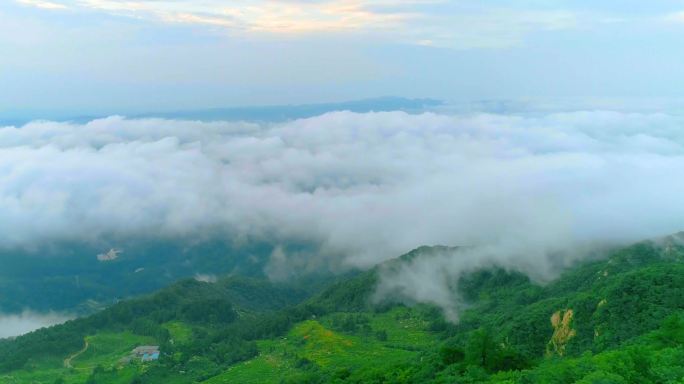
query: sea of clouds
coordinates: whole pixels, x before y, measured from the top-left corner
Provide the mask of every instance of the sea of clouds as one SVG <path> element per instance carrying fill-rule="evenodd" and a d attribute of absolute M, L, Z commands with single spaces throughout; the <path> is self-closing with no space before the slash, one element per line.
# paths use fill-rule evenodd
<path fill-rule="evenodd" d="M 102 235 L 189 235 L 219 228 L 229 234 L 317 244 L 316 252 L 289 256 L 278 249 L 270 270 L 277 276 L 290 266 L 316 265 L 369 267 L 421 245 L 443 244 L 487 247 L 486 260 L 514 267 L 536 276 L 552 276 L 559 262 L 550 255 L 564 254 L 564 261 L 583 256 L 582 247 L 629 242 L 684 230 L 684 118 L 675 114 L 586 111 L 567 113 L 545 113 L 534 116 L 481 114 L 456 115 L 427 113 L 414 115 L 401 112 L 365 113 L 335 112 L 285 123 L 207 122 L 154 119 L 130 119 L 114 116 L 82 124 L 36 121 L 20 127 L 0 127 L 0 246 L 11 247 L 58 239 L 92 239 Z M 452 269 L 479 263 L 480 253 L 447 260 Z M 431 273 L 427 266 L 416 282 Z"/>

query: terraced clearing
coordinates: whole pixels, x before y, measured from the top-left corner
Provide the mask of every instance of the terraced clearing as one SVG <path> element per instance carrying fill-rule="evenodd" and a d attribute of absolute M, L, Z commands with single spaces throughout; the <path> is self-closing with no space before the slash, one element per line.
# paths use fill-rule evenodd
<path fill-rule="evenodd" d="M 435 342 L 434 337 L 426 331 L 427 322 L 412 309 L 400 307 L 385 313 L 367 314 L 368 324 L 372 332 L 365 336 L 333 330 L 335 317 L 352 314 L 338 313 L 298 323 L 285 337 L 258 341 L 259 354 L 256 358 L 237 364 L 225 372 L 204 382 L 209 384 L 226 383 L 279 383 L 284 376 L 294 380 L 306 374 L 307 364 L 313 364 L 322 369 L 337 370 L 385 370 L 394 365 L 415 359 L 419 350 Z M 63 360 L 55 359 L 35 361 L 31 370 L 24 370 L 12 375 L 0 376 L 0 382 L 4 384 L 52 384 L 59 378 L 63 378 L 65 384 L 83 384 L 96 367 L 107 369 L 115 368 L 117 372 L 115 383 L 128 384 L 143 366 L 139 364 L 122 365 L 119 360 L 126 355 L 136 346 L 156 343 L 150 338 L 124 332 L 120 333 L 101 333 L 86 337 L 87 348 L 74 352 Z M 192 341 L 192 329 L 182 322 L 169 322 L 164 325 L 176 343 L 186 343 Z M 372 333 L 381 330 L 386 331 L 387 339 L 381 341 Z M 65 369 L 66 360 L 71 366 Z"/>
<path fill-rule="evenodd" d="M 168 322 L 163 325 L 169 332 L 174 343 L 178 343 L 183 344 L 192 341 L 192 329 L 187 325 L 179 321 L 171 321 L 173 322 Z"/>
<path fill-rule="evenodd" d="M 263 340 L 258 342 L 259 356 L 248 361 L 237 364 L 222 374 L 204 382 L 208 384 L 237 383 L 279 383 L 285 377 L 295 381 L 297 377 L 306 375 L 307 364 L 314 364 L 321 368 L 347 374 L 353 371 L 375 370 L 385 371 L 396 365 L 414 360 L 419 355 L 417 351 L 435 342 L 435 337 L 426 331 L 427 323 L 411 309 L 400 307 L 385 313 L 369 315 L 370 325 L 373 332 L 384 330 L 388 339 L 381 341 L 371 334 L 367 336 L 351 335 L 331 329 L 335 314 L 298 323 L 285 337 L 275 340 Z"/>
<path fill-rule="evenodd" d="M 99 366 L 108 368 L 116 366 L 119 370 L 119 383 L 128 384 L 139 368 L 135 365 L 119 367 L 119 360 L 128 354 L 135 346 L 153 343 L 155 341 L 148 337 L 140 336 L 127 332 L 121 333 L 100 333 L 87 337 L 85 341 L 88 347 L 73 354 L 68 358 L 61 361 L 57 359 L 44 359 L 33 362 L 31 370 L 22 370 L 13 374 L 0 376 L 0 383 L 7 384 L 53 384 L 59 378 L 63 378 L 65 384 L 81 384 L 85 382 L 93 370 Z M 70 368 L 63 367 L 69 359 Z"/>

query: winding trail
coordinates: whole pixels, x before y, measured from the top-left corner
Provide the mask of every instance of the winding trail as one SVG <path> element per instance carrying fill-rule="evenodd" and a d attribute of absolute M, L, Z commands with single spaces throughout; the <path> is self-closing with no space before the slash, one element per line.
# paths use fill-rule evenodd
<path fill-rule="evenodd" d="M 79 356 L 85 352 L 86 352 L 89 346 L 89 344 L 88 340 L 84 338 L 84 346 L 82 349 L 75 353 L 64 359 L 64 367 L 67 368 L 72 368 L 72 363 L 71 365 L 72 360 Z"/>

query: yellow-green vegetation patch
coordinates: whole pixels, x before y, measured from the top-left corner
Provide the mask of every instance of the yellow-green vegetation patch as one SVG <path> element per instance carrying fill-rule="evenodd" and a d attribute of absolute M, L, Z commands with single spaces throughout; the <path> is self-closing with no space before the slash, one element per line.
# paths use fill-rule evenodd
<path fill-rule="evenodd" d="M 289 376 L 296 373 L 293 364 L 292 359 L 276 354 L 262 354 L 254 359 L 235 365 L 222 374 L 203 382 L 207 384 L 240 383 L 247 384 L 258 384 L 279 383 L 284 376 Z"/>
<path fill-rule="evenodd" d="M 374 331 L 385 331 L 387 335 L 387 342 L 391 344 L 401 343 L 416 347 L 429 346 L 434 344 L 435 340 L 435 336 L 428 331 L 429 322 L 415 310 L 405 307 L 396 307 L 389 311 L 384 313 L 375 314 L 370 317 L 370 325 Z"/>
<path fill-rule="evenodd" d="M 350 350 L 355 349 L 355 341 L 350 337 L 338 334 L 324 327 L 317 321 L 310 320 L 300 323 L 290 332 L 289 337 L 293 338 L 293 342 L 302 345 L 303 352 L 305 357 L 321 366 L 327 366 L 333 361 L 345 356 Z"/>
<path fill-rule="evenodd" d="M 370 317 L 369 322 L 373 331 L 380 330 L 386 331 L 388 336 L 386 340 L 379 340 L 372 332 L 367 335 L 345 333 L 333 330 L 327 325 L 332 322 L 331 317 L 340 314 L 334 314 L 315 320 L 304 321 L 296 324 L 286 336 L 258 341 L 259 357 L 235 365 L 220 375 L 204 382 L 208 384 L 231 383 L 277 383 L 287 378 L 294 382 L 299 375 L 304 375 L 306 370 L 305 364 L 313 364 L 319 369 L 333 371 L 341 369 L 360 371 L 367 369 L 390 368 L 395 365 L 413 361 L 418 353 L 408 348 L 397 347 L 398 342 L 402 345 L 425 346 L 434 342 L 434 338 L 426 331 L 427 323 L 409 308 L 398 308 L 382 314 L 363 314 Z"/>
<path fill-rule="evenodd" d="M 186 324 L 182 322 L 178 321 L 167 322 L 162 326 L 169 331 L 171 338 L 174 343 L 178 343 L 183 344 L 192 341 L 192 329 Z"/>

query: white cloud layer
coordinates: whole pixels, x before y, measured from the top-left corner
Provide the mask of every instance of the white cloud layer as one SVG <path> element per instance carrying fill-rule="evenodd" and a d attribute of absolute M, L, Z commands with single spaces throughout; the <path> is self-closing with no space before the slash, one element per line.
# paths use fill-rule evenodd
<path fill-rule="evenodd" d="M 38 8 L 52 10 L 67 9 L 67 6 L 63 4 L 54 2 L 39 0 L 17 0 L 17 3 Z"/>
<path fill-rule="evenodd" d="M 191 235 L 218 228 L 233 236 L 248 235 L 286 242 L 303 241 L 321 245 L 316 255 L 278 253 L 270 272 L 287 277 L 282 268 L 312 265 L 350 265 L 366 267 L 401 254 L 422 244 L 487 245 L 494 260 L 545 277 L 555 265 L 548 255 L 591 244 L 623 242 L 684 230 L 684 180 L 680 176 L 684 166 L 684 117 L 664 114 L 597 112 L 550 113 L 540 116 L 407 114 L 402 112 L 356 114 L 342 111 L 313 118 L 277 124 L 178 121 L 154 119 L 130 120 L 115 116 L 82 124 L 34 122 L 20 128 L 0 127 L 0 246 L 15 246 L 61 238 L 88 239 L 107 234 Z"/>

